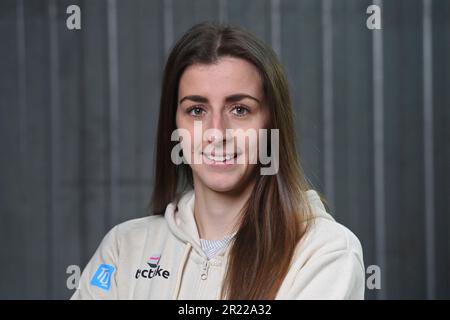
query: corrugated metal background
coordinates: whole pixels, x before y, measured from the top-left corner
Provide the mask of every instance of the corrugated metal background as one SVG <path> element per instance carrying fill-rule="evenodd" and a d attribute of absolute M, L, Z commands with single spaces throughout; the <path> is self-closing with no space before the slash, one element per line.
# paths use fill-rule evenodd
<path fill-rule="evenodd" d="M 117 223 L 144 215 L 152 184 L 153 153 L 162 69 L 167 54 L 176 39 L 194 23 L 207 20 L 222 20 L 245 27 L 272 45 L 279 54 L 288 74 L 296 113 L 301 157 L 308 176 L 317 189 L 325 193 L 336 219 L 355 232 L 363 244 L 366 265 L 380 265 L 382 277 L 382 290 L 367 290 L 367 298 L 450 298 L 450 85 L 450 0 L 396 0 L 374 1 L 382 7 L 382 32 L 366 29 L 366 10 L 372 1 L 358 0 L 194 0 L 143 1 L 107 0 L 84 1 L 1 0 L 0 7 L 0 298 L 67 298 L 72 294 L 66 287 L 67 265 L 85 265 L 108 229 Z M 66 7 L 78 3 L 82 12 L 82 30 L 73 32 L 66 28 Z"/>

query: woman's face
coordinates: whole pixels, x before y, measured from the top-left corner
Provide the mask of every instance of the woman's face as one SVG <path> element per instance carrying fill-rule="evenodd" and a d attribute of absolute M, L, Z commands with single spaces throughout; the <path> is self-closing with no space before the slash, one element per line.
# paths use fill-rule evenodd
<path fill-rule="evenodd" d="M 243 59 L 231 57 L 223 57 L 213 64 L 195 64 L 188 67 L 180 77 L 178 96 L 178 106 L 176 114 L 176 127 L 189 134 L 190 139 L 182 139 L 182 147 L 184 157 L 190 156 L 189 164 L 193 170 L 194 185 L 200 185 L 218 192 L 231 192 L 241 190 L 250 182 L 254 176 L 256 165 L 258 135 L 259 129 L 267 128 L 268 112 L 263 100 L 262 80 L 255 66 Z M 249 132 L 256 132 L 256 140 L 247 138 L 244 146 L 237 141 L 245 136 Z"/>

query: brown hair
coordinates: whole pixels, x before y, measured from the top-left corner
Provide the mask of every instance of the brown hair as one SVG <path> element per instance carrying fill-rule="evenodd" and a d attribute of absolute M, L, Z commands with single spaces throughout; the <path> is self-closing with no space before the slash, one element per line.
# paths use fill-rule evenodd
<path fill-rule="evenodd" d="M 298 159 L 295 141 L 294 121 L 287 81 L 282 68 L 273 50 L 250 33 L 237 27 L 225 26 L 209 23 L 202 23 L 193 27 L 176 43 L 169 56 L 164 70 L 157 137 L 155 177 L 152 199 L 152 214 L 163 214 L 167 205 L 177 199 L 192 183 L 192 170 L 187 164 L 175 165 L 171 160 L 171 151 L 177 142 L 170 139 L 172 132 L 176 129 L 175 116 L 176 112 L 179 80 L 186 67 L 195 63 L 210 64 L 216 62 L 221 56 L 231 56 L 244 59 L 254 65 L 261 75 L 266 103 L 270 111 L 269 129 L 279 129 L 279 172 L 274 175 L 258 175 L 255 186 L 241 213 L 240 225 L 231 249 L 222 291 L 222 298 L 235 299 L 274 299 L 289 269 L 293 255 L 298 243 L 306 231 L 311 213 L 304 191 L 309 189 Z"/>

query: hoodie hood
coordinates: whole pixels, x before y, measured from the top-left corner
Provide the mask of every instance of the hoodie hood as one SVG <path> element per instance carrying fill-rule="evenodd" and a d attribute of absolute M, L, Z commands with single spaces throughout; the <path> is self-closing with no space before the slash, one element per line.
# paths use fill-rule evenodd
<path fill-rule="evenodd" d="M 165 212 L 165 218 L 168 224 L 170 231 L 181 241 L 192 246 L 201 257 L 206 257 L 200 245 L 200 239 L 194 215 L 195 193 L 193 189 L 190 189 L 183 194 L 177 203 L 173 202 L 168 205 Z"/>
<path fill-rule="evenodd" d="M 171 231 L 177 238 L 186 243 L 191 243 L 192 247 L 202 255 L 204 255 L 200 245 L 200 239 L 194 215 L 195 192 L 192 188 L 183 194 L 178 202 L 178 204 L 172 203 L 168 205 L 165 214 L 165 218 Z M 308 190 L 306 193 L 307 198 L 312 210 L 313 219 L 322 218 L 333 221 L 334 219 L 326 210 L 318 194 L 315 190 Z"/>
<path fill-rule="evenodd" d="M 313 219 L 321 218 L 332 221 L 334 222 L 335 220 L 330 213 L 327 212 L 325 207 L 323 203 L 320 198 L 319 194 L 314 190 L 310 190 L 306 191 L 306 195 L 310 206 L 311 206 L 312 211 Z"/>

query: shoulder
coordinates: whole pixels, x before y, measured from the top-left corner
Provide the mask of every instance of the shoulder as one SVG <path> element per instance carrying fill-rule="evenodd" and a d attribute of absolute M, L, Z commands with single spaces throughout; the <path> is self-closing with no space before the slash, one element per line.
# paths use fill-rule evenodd
<path fill-rule="evenodd" d="M 304 240 L 302 244 L 312 247 L 316 251 L 324 251 L 328 252 L 337 251 L 345 251 L 357 253 L 362 255 L 362 246 L 357 236 L 349 229 L 345 226 L 333 220 L 319 217 L 312 220 L 307 231 L 304 236 Z"/>
<path fill-rule="evenodd" d="M 149 232 L 152 234 L 156 235 L 160 232 L 166 230 L 167 226 L 166 220 L 163 215 L 153 215 L 145 217 L 129 220 L 116 225 L 113 229 L 116 229 L 116 236 L 119 241 L 141 238 L 146 236 Z"/>
<path fill-rule="evenodd" d="M 333 216 L 328 213 L 315 192 L 309 192 L 308 195 L 313 216 L 304 235 L 298 245 L 295 259 L 298 260 L 301 265 L 312 259 L 326 255 L 343 256 L 347 256 L 362 268 L 364 268 L 363 257 L 363 252 L 361 244 L 358 238 L 350 229 L 336 221 Z"/>
<path fill-rule="evenodd" d="M 143 243 L 148 235 L 149 234 L 156 236 L 162 232 L 167 233 L 167 224 L 163 215 L 153 215 L 145 217 L 129 220 L 116 225 L 107 233 L 103 240 L 103 245 L 113 245 L 120 248 L 122 244 L 131 245 L 138 243 Z"/>
<path fill-rule="evenodd" d="M 159 227 L 165 225 L 165 220 L 163 215 L 151 215 L 146 217 L 129 220 L 121 223 L 115 226 L 117 230 L 118 235 L 125 236 L 131 233 L 141 232 L 153 227 Z"/>
<path fill-rule="evenodd" d="M 316 217 L 299 243 L 294 256 L 290 270 L 285 279 L 278 298 L 287 299 L 364 299 L 364 268 L 361 244 L 355 234 L 344 226 L 331 219 L 323 217 Z"/>
<path fill-rule="evenodd" d="M 311 210 L 312 217 L 309 221 L 308 228 L 299 243 L 300 251 L 306 251 L 309 256 L 314 255 L 318 255 L 335 252 L 346 253 L 353 253 L 359 261 L 363 264 L 362 251 L 362 246 L 357 236 L 347 227 L 337 222 L 333 216 L 327 211 L 318 193 L 314 190 L 308 190 L 306 194 Z"/>

